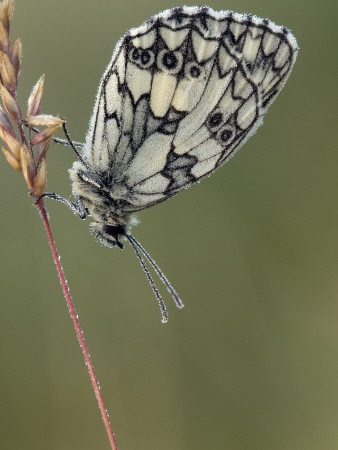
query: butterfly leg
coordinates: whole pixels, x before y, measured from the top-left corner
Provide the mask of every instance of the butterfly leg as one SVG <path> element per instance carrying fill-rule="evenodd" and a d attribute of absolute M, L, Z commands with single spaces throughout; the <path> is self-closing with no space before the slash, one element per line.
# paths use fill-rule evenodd
<path fill-rule="evenodd" d="M 74 214 L 78 216 L 80 219 L 84 219 L 88 216 L 88 211 L 84 206 L 79 197 L 76 197 L 76 201 L 75 202 L 69 201 L 71 200 L 66 199 L 55 193 L 45 193 L 41 195 L 37 201 L 38 202 L 43 198 L 48 198 L 56 200 L 64 204 L 70 208 Z"/>

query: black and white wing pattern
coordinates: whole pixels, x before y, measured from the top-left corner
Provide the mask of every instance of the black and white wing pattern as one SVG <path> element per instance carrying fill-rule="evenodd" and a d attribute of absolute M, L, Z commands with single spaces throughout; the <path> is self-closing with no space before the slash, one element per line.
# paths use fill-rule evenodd
<path fill-rule="evenodd" d="M 88 164 L 105 177 L 110 190 L 110 196 L 115 200 L 121 200 L 125 213 L 142 209 L 164 200 L 205 177 L 227 161 L 260 126 L 265 112 L 282 88 L 289 75 L 297 55 L 297 43 L 290 31 L 268 20 L 249 15 L 242 15 L 228 11 L 216 12 L 206 7 L 178 7 L 161 13 L 153 17 L 138 28 L 129 30 L 116 47 L 112 60 L 102 78 L 87 140 L 84 157 Z"/>

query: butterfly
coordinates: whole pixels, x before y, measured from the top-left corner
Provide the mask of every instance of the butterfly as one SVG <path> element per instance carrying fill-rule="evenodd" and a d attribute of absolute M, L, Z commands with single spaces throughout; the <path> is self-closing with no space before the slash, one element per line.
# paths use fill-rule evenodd
<path fill-rule="evenodd" d="M 298 48 L 296 40 L 289 30 L 270 21 L 248 14 L 243 15 L 229 11 L 217 12 L 207 7 L 184 7 L 166 10 L 152 17 L 139 27 L 131 29 L 120 39 L 100 83 L 86 141 L 81 151 L 77 151 L 78 159 L 70 170 L 74 203 L 50 192 L 43 195 L 64 202 L 83 220 L 88 214 L 94 221 L 91 225 L 92 232 L 104 245 L 123 248 L 122 238 L 127 239 L 132 246 L 148 278 L 161 307 L 163 323 L 167 321 L 167 310 L 143 259 L 151 265 L 171 294 L 179 308 L 183 307 L 183 303 L 159 267 L 137 240 L 129 232 L 135 220 L 133 214 L 167 199 L 209 175 L 226 162 L 262 124 L 263 116 L 282 88 L 290 73 L 297 56 Z"/>

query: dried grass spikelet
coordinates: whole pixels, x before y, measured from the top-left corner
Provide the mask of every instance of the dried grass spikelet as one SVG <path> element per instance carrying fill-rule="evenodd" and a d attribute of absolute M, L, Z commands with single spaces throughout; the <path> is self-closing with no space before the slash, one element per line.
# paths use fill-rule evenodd
<path fill-rule="evenodd" d="M 34 185 L 36 174 L 36 168 L 33 157 L 31 153 L 28 149 L 26 145 L 22 145 L 21 149 L 20 160 L 21 164 L 22 172 L 24 176 L 31 193 L 35 192 L 34 191 Z"/>
<path fill-rule="evenodd" d="M 3 110 L 1 106 L 0 107 L 0 129 L 7 131 L 7 133 L 11 134 L 14 138 L 16 138 L 16 134 L 6 112 Z"/>
<path fill-rule="evenodd" d="M 46 141 L 50 138 L 58 131 L 62 128 L 62 125 L 57 125 L 59 126 L 45 128 L 45 129 L 37 133 L 31 140 L 32 145 L 37 145 L 42 143 Z"/>
<path fill-rule="evenodd" d="M 44 159 L 51 144 L 53 139 L 53 136 L 50 136 L 49 138 L 40 144 L 39 143 L 38 150 L 36 156 L 36 160 L 37 164 L 40 164 L 43 159 Z"/>
<path fill-rule="evenodd" d="M 28 116 L 26 117 L 24 121 L 27 125 L 31 127 L 40 126 L 53 127 L 57 127 L 61 128 L 64 123 L 66 122 L 65 120 L 55 116 L 49 115 L 44 115 L 40 114 L 42 115 Z"/>
<path fill-rule="evenodd" d="M 0 5 L 0 22 L 2 23 L 5 30 L 8 35 L 10 23 L 8 15 L 8 12 L 5 6 L 5 2 L 2 2 Z"/>
<path fill-rule="evenodd" d="M 3 0 L 1 4 L 0 13 L 0 20 L 5 23 L 8 28 L 12 20 L 14 15 L 15 4 L 15 1 L 13 0 Z"/>
<path fill-rule="evenodd" d="M 0 4 L 0 50 L 1 50 L 7 53 L 9 52 L 10 46 L 9 34 L 10 30 L 10 24 L 13 18 L 14 12 L 15 4 L 14 0 L 3 0 Z"/>
<path fill-rule="evenodd" d="M 47 182 L 47 169 L 46 158 L 43 158 L 40 165 L 35 178 L 34 183 L 34 197 L 38 199 L 43 193 L 45 189 Z"/>
<path fill-rule="evenodd" d="M 23 52 L 22 49 L 22 43 L 19 37 L 16 37 L 16 38 L 12 46 L 10 54 L 10 58 L 13 64 L 17 78 L 19 77 L 22 63 Z"/>
<path fill-rule="evenodd" d="M 14 121 L 19 125 L 22 121 L 21 111 L 19 106 L 17 102 L 3 85 L 0 85 L 0 95 L 1 93 L 3 103 L 8 113 Z"/>
<path fill-rule="evenodd" d="M 16 91 L 17 85 L 17 77 L 16 70 L 10 58 L 6 53 L 0 52 L 0 73 L 2 82 L 4 86 L 6 86 L 7 90 L 12 92 Z"/>
<path fill-rule="evenodd" d="M 59 118 L 51 115 L 30 115 L 24 119 L 25 124 L 32 128 L 39 126 L 47 127 L 31 138 L 31 142 L 32 146 L 39 146 L 36 156 L 36 163 L 39 164 L 45 157 L 48 149 L 53 139 L 54 134 L 60 130 L 65 122 L 65 120 Z M 44 77 L 41 77 L 32 92 L 31 96 L 32 102 L 28 106 L 32 105 L 32 109 L 38 109 L 41 99 L 39 98 L 42 94 Z"/>
<path fill-rule="evenodd" d="M 4 52 L 8 52 L 10 44 L 9 35 L 5 25 L 4 22 L 0 20 L 0 50 Z M 1 12 L 1 8 L 0 10 Z"/>
<path fill-rule="evenodd" d="M 21 164 L 20 160 L 16 159 L 13 155 L 13 154 L 8 151 L 3 147 L 2 146 L 2 150 L 5 156 L 7 161 L 13 168 L 19 172 L 22 172 Z"/>
<path fill-rule="evenodd" d="M 27 111 L 27 115 L 28 117 L 32 116 L 36 116 L 39 114 L 42 97 L 44 88 L 44 83 L 45 77 L 46 76 L 42 75 L 33 88 L 29 97 L 28 102 Z M 28 125 L 28 123 L 26 118 L 26 122 Z"/>
<path fill-rule="evenodd" d="M 3 142 L 4 142 L 8 149 L 16 159 L 20 161 L 21 156 L 21 145 L 19 142 L 16 137 L 14 137 L 4 129 L 3 130 L 0 126 L 0 137 Z"/>

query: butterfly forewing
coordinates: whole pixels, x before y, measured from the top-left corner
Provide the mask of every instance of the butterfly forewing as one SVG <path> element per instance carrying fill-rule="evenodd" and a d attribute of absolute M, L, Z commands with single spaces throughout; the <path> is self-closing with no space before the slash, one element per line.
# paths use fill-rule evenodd
<path fill-rule="evenodd" d="M 208 175 L 225 162 L 257 129 L 265 112 L 285 83 L 296 57 L 297 45 L 293 35 L 287 30 L 267 20 L 248 15 L 241 15 L 228 11 L 217 13 L 209 8 L 183 7 L 165 11 L 154 17 L 140 27 L 130 30 L 121 40 L 101 81 L 85 153 L 87 160 L 100 172 L 104 172 L 111 187 L 111 198 L 123 201 L 126 212 L 137 211 L 164 200 Z"/>

